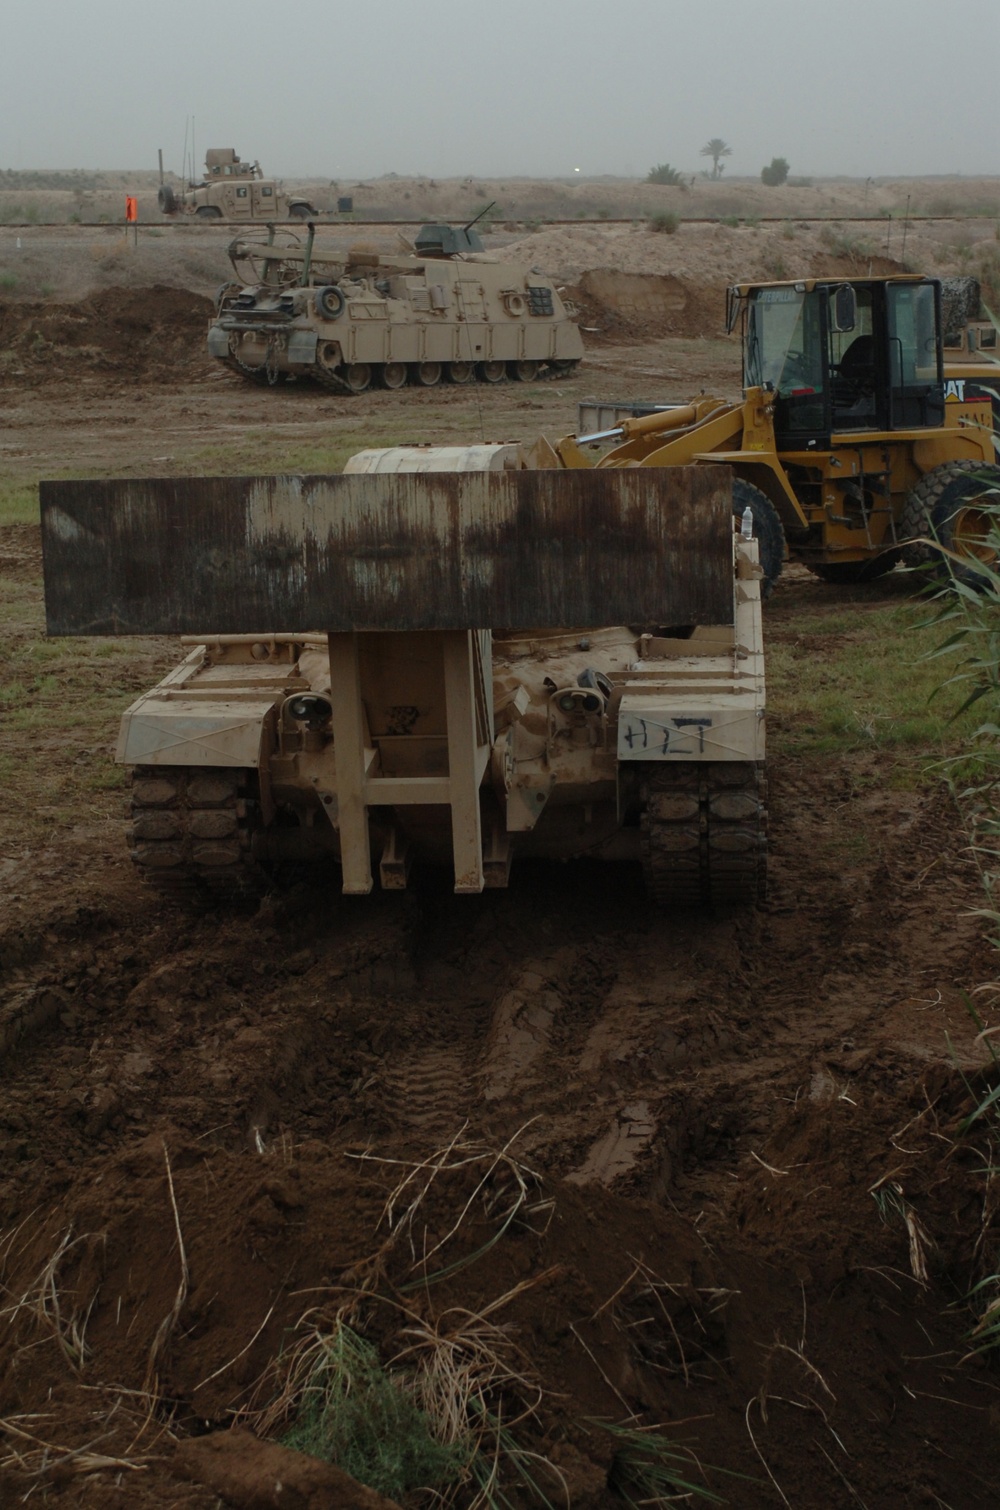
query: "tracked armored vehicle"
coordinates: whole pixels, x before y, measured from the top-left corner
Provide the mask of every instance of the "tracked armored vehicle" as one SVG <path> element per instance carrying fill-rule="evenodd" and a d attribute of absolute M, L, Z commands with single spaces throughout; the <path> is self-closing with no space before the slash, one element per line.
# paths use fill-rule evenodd
<path fill-rule="evenodd" d="M 406 886 L 412 861 L 451 864 L 460 894 L 507 886 L 512 858 L 590 858 L 641 862 L 652 899 L 671 906 L 752 902 L 763 884 L 765 855 L 764 685 L 757 541 L 733 529 L 731 473 L 723 466 L 566 472 L 532 471 L 516 445 L 361 452 L 340 476 L 43 483 L 41 488 L 48 624 L 52 634 L 182 633 L 188 652 L 179 666 L 124 713 L 117 758 L 132 768 L 130 850 L 140 879 L 164 895 L 193 902 L 258 895 L 295 864 L 332 856 L 348 893 Z"/>
<path fill-rule="evenodd" d="M 470 227 L 424 226 L 410 255 L 386 256 L 360 246 L 345 252 L 317 241 L 311 225 L 304 240 L 270 230 L 266 242 L 237 239 L 228 249 L 235 276 L 217 295 L 217 312 L 208 329 L 208 353 L 248 380 L 269 385 L 304 378 L 343 394 L 357 394 L 374 385 L 394 390 L 405 385 L 531 380 L 541 373 L 567 374 L 583 356 L 582 338 L 554 282 L 536 271 L 493 260 L 483 252 L 481 237 Z"/>
<path fill-rule="evenodd" d="M 163 180 L 161 155 L 161 179 L 157 202 L 162 213 L 170 216 L 192 215 L 201 220 L 257 221 L 263 223 L 287 218 L 306 219 L 321 213 L 305 197 L 287 195 L 279 182 L 265 178 L 259 163 L 242 161 L 232 148 L 210 149 L 206 152 L 205 175 L 199 183 L 193 181 L 179 191 Z"/>

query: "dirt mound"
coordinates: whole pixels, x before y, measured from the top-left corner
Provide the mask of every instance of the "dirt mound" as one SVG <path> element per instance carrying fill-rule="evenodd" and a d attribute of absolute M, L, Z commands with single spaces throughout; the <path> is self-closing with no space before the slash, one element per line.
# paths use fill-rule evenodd
<path fill-rule="evenodd" d="M 576 302 L 589 335 L 616 343 L 667 336 L 716 337 L 724 333 L 727 285 L 740 281 L 785 279 L 789 277 L 886 275 L 905 270 L 899 262 L 879 254 L 872 242 L 861 237 L 854 240 L 831 229 L 789 225 L 786 233 L 747 226 L 684 224 L 672 235 L 657 234 L 645 226 L 568 228 L 554 227 L 503 248 L 503 255 L 544 268 L 553 276 L 567 279 L 567 294 Z"/>
<path fill-rule="evenodd" d="M 88 374 L 113 374 L 120 380 L 160 383 L 189 378 L 211 367 L 204 349 L 204 332 L 213 307 L 208 299 L 182 289 L 158 285 L 140 289 L 107 289 L 74 303 L 0 303 L 0 382 L 31 380 L 32 384 L 59 383 Z"/>
<path fill-rule="evenodd" d="M 723 322 L 724 294 L 685 282 L 670 274 L 628 273 L 606 268 L 586 272 L 566 293 L 576 306 L 587 344 L 620 343 L 666 336 L 697 336 L 708 332 L 717 333 Z"/>

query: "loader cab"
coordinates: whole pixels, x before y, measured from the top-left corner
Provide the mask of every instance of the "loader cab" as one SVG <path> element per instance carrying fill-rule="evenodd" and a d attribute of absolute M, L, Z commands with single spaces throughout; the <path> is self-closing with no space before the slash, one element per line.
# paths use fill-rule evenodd
<path fill-rule="evenodd" d="M 944 424 L 940 284 L 914 275 L 886 280 L 813 280 L 767 285 L 743 285 L 730 289 L 729 330 L 742 319 L 744 387 L 770 387 L 775 393 L 774 426 L 779 451 L 829 446 L 834 435 L 932 428 Z"/>

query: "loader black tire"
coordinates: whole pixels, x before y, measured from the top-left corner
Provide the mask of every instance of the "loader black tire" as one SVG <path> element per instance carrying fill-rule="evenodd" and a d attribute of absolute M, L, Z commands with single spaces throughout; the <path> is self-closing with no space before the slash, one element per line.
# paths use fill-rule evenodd
<path fill-rule="evenodd" d="M 268 887 L 268 876 L 252 855 L 253 835 L 262 828 L 256 771 L 245 769 L 175 766 L 137 766 L 132 772 L 131 825 L 128 836 L 131 858 L 140 879 L 159 894 L 199 911 L 217 904 L 254 904 Z"/>
<path fill-rule="evenodd" d="M 178 208 L 177 200 L 172 185 L 162 184 L 158 191 L 158 202 L 161 212 L 168 214 L 174 213 Z"/>
<path fill-rule="evenodd" d="M 733 483 L 733 513 L 736 520 L 741 521 L 746 508 L 750 507 L 753 522 L 754 536 L 757 540 L 761 565 L 764 574 L 761 584 L 761 595 L 763 599 L 770 595 L 782 569 L 785 555 L 785 537 L 780 518 L 771 500 L 759 489 L 744 479 L 737 477 Z"/>
<path fill-rule="evenodd" d="M 956 556 L 994 566 L 997 560 L 997 550 L 985 539 L 990 528 L 1000 528 L 1000 465 L 959 459 L 942 465 L 925 475 L 908 495 L 901 519 L 901 533 L 909 542 L 902 551 L 904 563 L 910 567 L 926 567 L 939 581 L 953 578 L 973 587 L 984 585 L 983 575 L 971 564 L 967 567 L 934 548 L 933 541 Z"/>
<path fill-rule="evenodd" d="M 674 908 L 751 905 L 763 896 L 766 879 L 766 785 L 763 766 L 755 762 L 643 762 L 640 837 L 644 874 L 649 895 L 658 905 Z"/>
<path fill-rule="evenodd" d="M 864 584 L 879 579 L 895 568 L 900 559 L 900 551 L 892 550 L 862 561 L 846 562 L 805 562 L 809 571 L 823 581 L 832 585 Z"/>

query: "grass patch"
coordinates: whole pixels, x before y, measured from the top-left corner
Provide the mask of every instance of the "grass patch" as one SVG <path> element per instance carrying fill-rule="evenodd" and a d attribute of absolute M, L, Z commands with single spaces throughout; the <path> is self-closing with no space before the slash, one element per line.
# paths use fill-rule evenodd
<path fill-rule="evenodd" d="M 447 1444 L 434 1435 L 429 1418 L 403 1384 L 384 1369 L 373 1346 L 343 1324 L 323 1341 L 313 1371 L 304 1389 L 296 1422 L 284 1438 L 285 1445 L 339 1466 L 358 1481 L 397 1501 L 416 1488 L 440 1491 L 462 1475 L 472 1454 L 470 1443 L 460 1438 Z"/>
<path fill-rule="evenodd" d="M 443 408 L 425 408 L 419 416 L 375 428 L 331 434 L 329 441 L 319 444 L 290 439 L 281 431 L 264 428 L 233 439 L 198 447 L 182 455 L 175 455 L 167 471 L 171 474 L 218 475 L 254 475 L 261 473 L 329 474 L 341 472 L 347 460 L 360 450 L 420 443 L 426 439 L 426 427 L 438 419 L 446 422 L 454 445 L 480 440 L 480 424 L 478 414 Z"/>
<path fill-rule="evenodd" d="M 36 524 L 40 521 L 38 490 L 37 485 L 21 482 L 8 481 L 0 483 L 0 525 L 23 524 Z"/>
<path fill-rule="evenodd" d="M 725 1501 L 696 1480 L 704 1474 L 701 1465 L 693 1451 L 665 1434 L 662 1429 L 651 1430 L 610 1425 L 605 1427 L 617 1444 L 609 1475 L 609 1485 L 624 1504 L 633 1510 L 695 1500 L 721 1506 Z"/>
<path fill-rule="evenodd" d="M 936 697 L 941 671 L 927 659 L 940 636 L 926 623 L 927 607 L 917 603 L 871 605 L 870 601 L 842 606 L 829 614 L 797 617 L 787 625 L 765 626 L 769 712 L 780 727 L 782 748 L 791 755 L 808 757 L 871 751 L 894 757 L 885 774 L 891 784 L 918 782 L 927 759 L 958 753 L 972 726 L 969 714 L 953 720 L 958 698 Z"/>
<path fill-rule="evenodd" d="M 53 828 L 67 830 L 82 822 L 119 821 L 123 812 L 121 797 L 127 782 L 125 771 L 112 758 L 122 712 L 139 693 L 151 687 L 181 656 L 176 640 L 71 638 L 47 639 L 44 632 L 41 583 L 0 579 L 0 626 L 8 638 L 6 673 L 0 693 L 0 781 L 16 782 L 22 800 L 10 807 L 5 824 L 6 852 L 44 843 Z"/>

